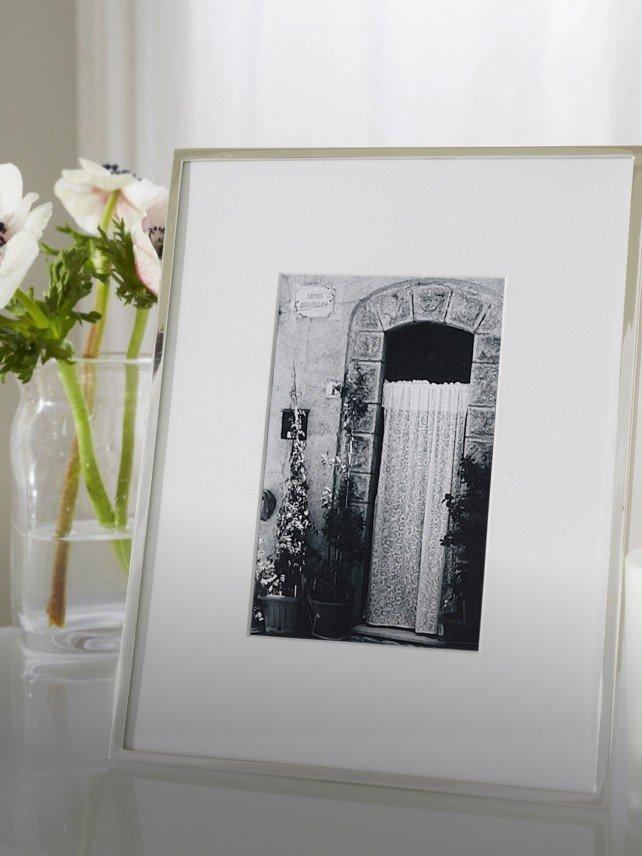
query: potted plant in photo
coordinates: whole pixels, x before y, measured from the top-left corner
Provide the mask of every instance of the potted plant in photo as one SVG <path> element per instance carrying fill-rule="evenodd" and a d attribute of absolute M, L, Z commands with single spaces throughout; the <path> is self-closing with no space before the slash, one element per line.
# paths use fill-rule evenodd
<path fill-rule="evenodd" d="M 464 456 L 460 461 L 458 487 L 455 493 L 446 495 L 444 500 L 450 512 L 449 526 L 442 543 L 449 551 L 450 574 L 444 592 L 441 621 L 446 641 L 456 643 L 474 643 L 478 641 L 480 625 L 486 542 L 491 467 L 487 464 L 475 461 L 469 456 Z"/>
<path fill-rule="evenodd" d="M 352 624 L 352 610 L 354 594 L 353 571 L 365 557 L 365 548 L 362 516 L 349 504 L 349 478 L 353 447 L 353 430 L 355 422 L 365 414 L 367 407 L 365 400 L 365 381 L 358 368 L 342 387 L 342 406 L 340 452 L 335 458 L 323 461 L 332 468 L 333 486 L 326 489 L 323 501 L 324 513 L 323 533 L 325 541 L 324 550 L 315 556 L 306 578 L 306 595 L 312 635 L 322 639 L 342 639 L 349 635 Z"/>
<path fill-rule="evenodd" d="M 266 598 L 282 596 L 283 581 L 277 576 L 274 565 L 274 559 L 272 555 L 267 555 L 264 547 L 265 539 L 260 539 L 256 565 L 251 631 L 254 634 L 261 634 L 266 632 L 265 614 L 266 610 L 264 605 Z M 271 626 L 277 626 L 273 612 L 270 617 Z"/>
<path fill-rule="evenodd" d="M 272 556 L 266 556 L 260 550 L 257 564 L 256 581 L 257 598 L 260 604 L 266 634 L 271 635 L 299 635 L 301 628 L 302 580 L 307 554 L 307 538 L 310 525 L 307 492 L 307 473 L 304 454 L 305 450 L 305 437 L 302 427 L 302 413 L 298 406 L 298 398 L 295 380 L 292 392 L 293 418 L 289 459 L 289 470 L 284 493 L 277 516 L 275 549 Z"/>

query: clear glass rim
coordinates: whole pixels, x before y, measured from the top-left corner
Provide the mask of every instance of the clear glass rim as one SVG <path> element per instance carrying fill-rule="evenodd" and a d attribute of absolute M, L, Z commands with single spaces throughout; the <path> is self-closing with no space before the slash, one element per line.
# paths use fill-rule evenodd
<path fill-rule="evenodd" d="M 124 365 L 138 366 L 143 367 L 151 365 L 153 357 L 149 354 L 145 354 L 136 358 L 128 358 L 123 352 L 105 352 L 96 357 L 91 357 L 73 356 L 73 363 L 77 365 L 107 366 Z M 51 362 L 57 362 L 55 359 Z"/>

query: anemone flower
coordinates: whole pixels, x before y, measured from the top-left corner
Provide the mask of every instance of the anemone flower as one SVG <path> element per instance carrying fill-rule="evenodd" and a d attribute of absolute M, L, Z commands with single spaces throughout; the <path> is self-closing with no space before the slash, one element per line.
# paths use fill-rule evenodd
<path fill-rule="evenodd" d="M 158 296 L 160 286 L 161 266 L 159 255 L 149 235 L 139 223 L 133 227 L 131 233 L 133 248 L 135 267 L 138 278 L 148 291 L 154 295 Z"/>
<path fill-rule="evenodd" d="M 37 256 L 39 251 L 38 242 L 51 215 L 52 209 L 51 203 L 44 203 L 31 210 L 33 204 L 39 198 L 37 193 L 29 193 L 23 197 L 23 183 L 20 171 L 13 163 L 0 164 L 0 309 L 4 308 L 14 295 Z"/>
<path fill-rule="evenodd" d="M 142 219 L 151 204 L 155 202 L 162 193 L 162 189 L 146 179 L 140 179 L 128 170 L 122 169 L 115 164 L 100 165 L 83 158 L 79 158 L 80 169 L 62 170 L 62 176 L 54 185 L 54 192 L 80 228 L 91 234 L 96 234 L 108 199 L 113 192 L 119 191 L 112 217 L 123 220 L 129 230 Z"/>
<path fill-rule="evenodd" d="M 157 253 L 159 259 L 162 260 L 167 213 L 168 195 L 165 189 L 161 187 L 161 191 L 155 200 L 150 204 L 142 221 L 142 228 L 149 238 L 153 246 Z"/>
<path fill-rule="evenodd" d="M 141 223 L 133 227 L 131 234 L 137 275 L 145 287 L 152 293 L 157 296 L 159 291 L 161 270 L 160 259 L 162 259 L 167 211 L 167 192 L 163 187 L 158 196 L 150 205 Z"/>

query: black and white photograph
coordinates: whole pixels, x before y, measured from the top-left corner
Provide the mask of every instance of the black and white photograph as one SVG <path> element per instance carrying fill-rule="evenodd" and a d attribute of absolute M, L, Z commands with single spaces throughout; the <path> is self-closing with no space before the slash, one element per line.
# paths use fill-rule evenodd
<path fill-rule="evenodd" d="M 505 282 L 497 278 L 304 275 L 281 274 L 252 607 L 251 634 L 434 648 L 478 649 L 483 602 L 484 572 Z"/>

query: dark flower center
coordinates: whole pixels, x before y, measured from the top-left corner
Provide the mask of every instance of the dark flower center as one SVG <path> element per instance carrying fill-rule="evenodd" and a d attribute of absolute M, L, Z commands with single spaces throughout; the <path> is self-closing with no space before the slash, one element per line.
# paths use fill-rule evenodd
<path fill-rule="evenodd" d="M 160 226 L 152 226 L 147 232 L 149 238 L 160 260 L 162 258 L 165 233 L 165 228 Z"/>
<path fill-rule="evenodd" d="M 4 246 L 7 242 L 7 237 L 8 228 L 6 227 L 4 222 L 0 221 L 0 248 Z"/>
<path fill-rule="evenodd" d="M 117 164 L 112 164 L 106 163 L 102 165 L 102 166 L 111 173 L 116 175 L 127 174 L 133 174 L 130 169 L 122 168 Z"/>

